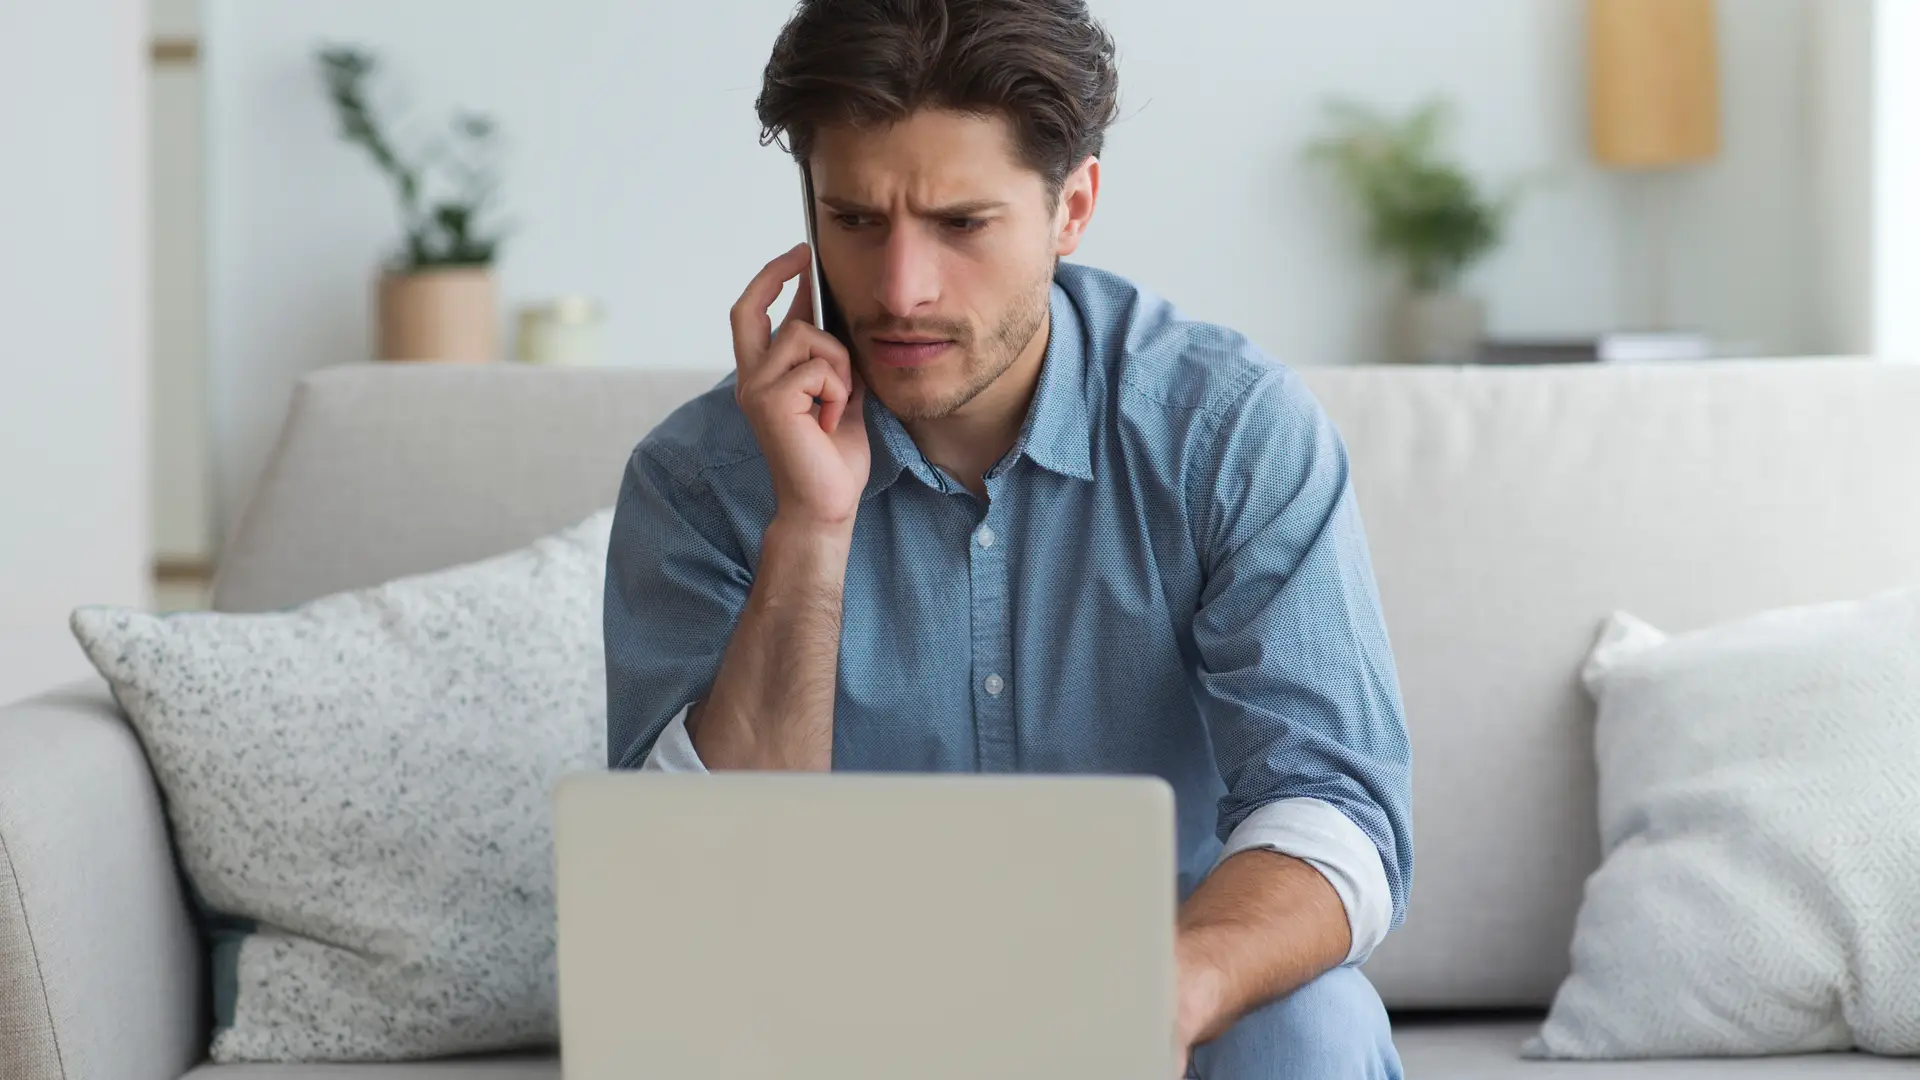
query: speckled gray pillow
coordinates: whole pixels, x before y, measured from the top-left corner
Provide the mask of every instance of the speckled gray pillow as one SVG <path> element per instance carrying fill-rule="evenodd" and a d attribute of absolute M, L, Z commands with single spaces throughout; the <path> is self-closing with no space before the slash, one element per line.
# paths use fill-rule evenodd
<path fill-rule="evenodd" d="M 611 510 L 520 550 L 472 564 L 327 597 L 278 614 L 150 614 L 98 606 L 75 610 L 71 628 L 138 730 L 164 796 L 178 852 L 214 940 L 214 1061 L 393 1060 L 555 1043 L 557 1039 L 550 794 L 561 774 L 605 766 L 605 714 L 601 603 Z"/>

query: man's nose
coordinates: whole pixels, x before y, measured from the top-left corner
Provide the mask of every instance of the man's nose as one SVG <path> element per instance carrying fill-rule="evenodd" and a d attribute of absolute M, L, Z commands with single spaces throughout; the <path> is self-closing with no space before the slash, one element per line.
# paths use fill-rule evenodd
<path fill-rule="evenodd" d="M 929 305 L 938 299 L 938 265 L 934 245 L 918 228 L 908 226 L 892 228 L 886 242 L 883 268 L 878 282 L 876 298 L 890 315 L 897 318 L 911 317 L 923 306 Z"/>

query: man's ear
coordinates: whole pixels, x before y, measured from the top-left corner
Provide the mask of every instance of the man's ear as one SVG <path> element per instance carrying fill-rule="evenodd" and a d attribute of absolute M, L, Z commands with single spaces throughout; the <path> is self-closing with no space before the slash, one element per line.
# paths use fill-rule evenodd
<path fill-rule="evenodd" d="M 1056 256 L 1066 256 L 1073 254 L 1092 219 L 1097 200 L 1101 165 L 1097 157 L 1090 156 L 1066 176 L 1061 187 L 1056 214 Z"/>

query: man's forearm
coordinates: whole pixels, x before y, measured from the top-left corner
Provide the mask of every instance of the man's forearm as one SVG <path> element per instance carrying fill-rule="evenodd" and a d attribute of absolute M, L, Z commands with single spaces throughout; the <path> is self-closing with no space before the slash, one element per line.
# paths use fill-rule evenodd
<path fill-rule="evenodd" d="M 852 535 L 849 529 L 797 524 L 776 518 L 766 531 L 754 583 L 708 695 L 688 716 L 689 733 L 699 757 L 709 769 L 829 770 L 832 762 L 833 721 L 845 575 Z"/>
<path fill-rule="evenodd" d="M 1215 1038 L 1247 1011 L 1294 990 L 1342 962 L 1350 950 L 1350 924 L 1338 893 L 1322 874 L 1304 861 L 1261 848 L 1233 854 L 1213 871 L 1180 908 L 1176 947 L 1179 978 L 1180 1029 L 1191 1044 Z"/>

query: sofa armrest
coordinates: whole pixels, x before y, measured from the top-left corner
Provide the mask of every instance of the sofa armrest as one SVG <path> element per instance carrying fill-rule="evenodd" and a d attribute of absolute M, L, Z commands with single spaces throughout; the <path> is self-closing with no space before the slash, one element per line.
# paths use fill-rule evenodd
<path fill-rule="evenodd" d="M 0 709 L 0 1076 L 10 1080 L 176 1080 L 205 1052 L 202 953 L 169 843 L 159 796 L 141 747 L 103 680 L 94 677 Z"/>

